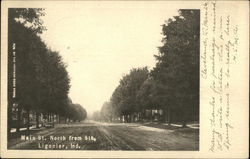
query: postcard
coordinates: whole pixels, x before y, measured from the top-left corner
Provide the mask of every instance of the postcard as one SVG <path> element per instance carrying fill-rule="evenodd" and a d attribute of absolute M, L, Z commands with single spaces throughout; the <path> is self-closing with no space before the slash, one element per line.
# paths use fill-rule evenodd
<path fill-rule="evenodd" d="M 244 1 L 2 1 L 1 12 L 1 148 L 1 157 L 6 158 L 188 158 L 247 158 L 249 153 L 249 112 L 249 1 Z"/>

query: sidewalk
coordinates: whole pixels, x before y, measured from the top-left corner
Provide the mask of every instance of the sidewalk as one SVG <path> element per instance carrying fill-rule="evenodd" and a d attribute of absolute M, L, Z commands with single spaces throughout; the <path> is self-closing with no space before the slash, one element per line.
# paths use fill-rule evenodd
<path fill-rule="evenodd" d="M 107 126 L 116 125 L 120 125 L 137 126 L 143 126 L 156 128 L 172 130 L 182 128 L 182 124 L 177 123 L 173 123 L 170 125 L 168 125 L 168 123 L 152 122 L 141 122 L 123 123 L 101 122 L 93 121 L 89 121 L 92 123 L 99 124 Z M 185 126 L 187 126 L 187 128 L 195 129 L 199 129 L 199 123 L 189 123 Z"/>
<path fill-rule="evenodd" d="M 12 133 L 16 132 L 16 128 L 12 128 L 11 130 L 11 134 Z M 30 130 L 33 129 L 37 128 L 36 127 L 36 125 L 34 125 L 30 127 Z M 20 132 L 21 131 L 27 130 L 27 128 L 20 128 Z M 39 124 L 39 128 L 40 127 L 43 125 Z"/>
<path fill-rule="evenodd" d="M 182 124 L 176 123 L 171 123 L 169 126 L 168 123 L 158 123 L 150 122 L 152 123 L 143 124 L 141 125 L 145 126 L 158 128 L 172 130 L 178 129 L 182 128 Z M 198 130 L 199 128 L 199 124 L 197 123 L 193 124 L 190 123 L 186 125 L 187 127 L 188 128 Z"/>
<path fill-rule="evenodd" d="M 199 129 L 199 124 L 187 124 L 187 127 L 195 129 Z M 171 124 L 172 126 L 181 127 L 183 126 L 179 124 Z M 166 125 L 168 124 L 163 124 Z"/>

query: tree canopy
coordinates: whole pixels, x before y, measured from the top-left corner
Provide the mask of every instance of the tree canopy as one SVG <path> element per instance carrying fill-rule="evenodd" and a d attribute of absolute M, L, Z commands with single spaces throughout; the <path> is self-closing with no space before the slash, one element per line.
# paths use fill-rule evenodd
<path fill-rule="evenodd" d="M 200 14 L 199 10 L 179 10 L 179 15 L 167 20 L 162 26 L 162 34 L 163 36 L 162 41 L 163 45 L 159 47 L 159 53 L 155 57 L 157 62 L 154 68 L 150 71 L 146 68 L 135 68 L 130 71 L 130 73 L 122 77 L 119 84 L 114 91 L 108 105 L 103 106 L 100 114 L 105 112 L 107 117 L 107 112 L 111 113 L 115 112 L 116 116 L 132 115 L 134 113 L 142 113 L 146 110 L 159 109 L 163 110 L 165 115 L 168 114 L 168 121 L 182 121 L 184 126 L 187 120 L 199 120 L 199 50 Z"/>
<path fill-rule="evenodd" d="M 65 116 L 69 116 L 75 120 L 83 120 L 86 118 L 87 114 L 86 110 L 78 104 L 72 104 L 69 100 L 68 94 L 70 87 L 70 78 L 67 71 L 66 65 L 59 53 L 59 52 L 51 50 L 41 38 L 39 34 L 46 30 L 41 19 L 44 14 L 43 9 L 35 8 L 10 8 L 9 12 L 8 49 L 9 54 L 8 63 L 8 98 L 9 102 L 8 109 L 9 116 L 8 121 L 10 125 L 11 121 L 11 114 L 13 103 L 17 103 L 19 112 L 23 109 L 27 111 L 31 110 L 37 112 L 36 114 L 43 113 L 55 114 Z M 13 89 L 13 85 L 15 85 L 16 92 L 16 96 L 12 98 Z M 15 51 L 11 50 L 15 44 Z M 70 114 L 69 112 L 75 112 Z"/>
<path fill-rule="evenodd" d="M 197 116 L 199 109 L 199 50 L 200 14 L 199 10 L 179 10 L 179 16 L 175 16 L 173 19 L 169 19 L 167 23 L 163 24 L 162 30 L 163 36 L 162 43 L 163 41 L 163 46 L 159 47 L 159 54 L 155 56 L 157 60 L 157 64 L 151 73 L 154 78 L 159 82 L 164 85 L 168 86 L 166 93 L 169 98 L 171 102 L 171 107 L 177 111 L 180 115 L 183 121 L 186 121 L 188 117 L 196 115 Z"/>

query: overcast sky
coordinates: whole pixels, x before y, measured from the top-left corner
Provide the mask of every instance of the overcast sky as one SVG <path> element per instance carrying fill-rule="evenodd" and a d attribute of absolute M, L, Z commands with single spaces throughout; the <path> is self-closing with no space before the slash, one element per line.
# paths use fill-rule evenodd
<path fill-rule="evenodd" d="M 43 19 L 47 31 L 42 34 L 42 37 L 49 47 L 60 52 L 64 62 L 68 65 L 67 69 L 71 80 L 71 86 L 69 94 L 74 103 L 79 103 L 87 110 L 89 114 L 96 110 L 99 110 L 104 102 L 109 100 L 114 90 L 118 85 L 123 74 L 127 74 L 131 68 L 142 67 L 147 66 L 151 68 L 156 64 L 153 55 L 158 53 L 157 47 L 162 45 L 161 42 L 162 37 L 161 33 L 162 25 L 164 21 L 178 14 L 178 10 L 181 6 L 171 5 L 164 5 L 157 3 L 138 2 L 132 5 L 128 3 L 121 5 L 114 5 L 104 3 L 94 2 L 87 5 L 79 5 L 79 3 L 71 5 L 47 7 L 45 11 L 46 15 Z"/>

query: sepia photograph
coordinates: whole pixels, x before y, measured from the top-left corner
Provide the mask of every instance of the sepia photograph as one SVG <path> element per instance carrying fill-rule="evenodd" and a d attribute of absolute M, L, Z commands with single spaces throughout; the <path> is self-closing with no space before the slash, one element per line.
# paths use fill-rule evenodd
<path fill-rule="evenodd" d="M 112 7 L 106 7 L 95 10 L 91 9 L 69 10 L 65 7 L 60 10 L 52 10 L 44 8 L 8 8 L 8 15 L 8 145 L 8 149 L 47 150 L 51 149 L 56 150 L 62 149 L 69 150 L 169 150 L 190 150 L 195 151 L 199 150 L 199 78 L 200 10 L 196 9 L 179 9 L 168 11 L 155 19 L 153 15 L 146 19 L 140 20 L 147 10 L 142 11 L 131 8 L 124 10 L 118 10 Z M 133 17 L 126 15 L 130 11 Z"/>
<path fill-rule="evenodd" d="M 66 1 L 57 0 L 38 1 L 19 1 L 3 0 L 1 8 L 1 66 L 0 157 L 7 158 L 35 158 L 39 157 L 50 158 L 173 158 L 247 158 L 249 151 L 249 121 L 249 2 L 243 0 L 238 2 L 234 1 L 152 1 L 148 0 L 116 1 Z"/>

